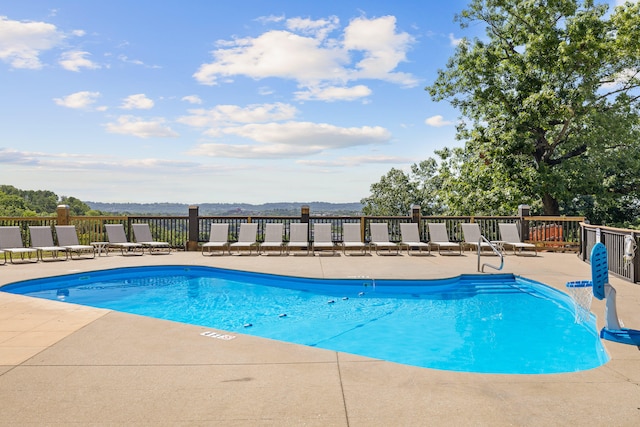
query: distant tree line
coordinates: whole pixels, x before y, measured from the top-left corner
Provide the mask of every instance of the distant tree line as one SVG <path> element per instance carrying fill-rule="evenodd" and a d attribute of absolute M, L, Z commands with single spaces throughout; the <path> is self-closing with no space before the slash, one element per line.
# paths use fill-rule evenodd
<path fill-rule="evenodd" d="M 0 216 L 46 216 L 55 215 L 57 207 L 59 204 L 69 205 L 71 215 L 79 216 L 82 215 L 101 215 L 100 211 L 93 210 L 85 203 L 74 197 L 64 196 L 60 197 L 51 191 L 45 190 L 22 190 L 9 185 L 0 185 Z"/>
<path fill-rule="evenodd" d="M 173 203 L 120 203 L 84 202 L 74 197 L 64 196 L 60 197 L 50 190 L 22 190 L 9 185 L 0 185 L 0 216 L 48 216 L 56 214 L 57 206 L 61 204 L 68 205 L 72 216 L 121 215 L 154 215 L 177 216 L 188 215 L 189 204 Z M 204 203 L 199 205 L 199 214 L 215 216 L 255 215 L 284 216 L 299 216 L 301 211 L 301 206 L 306 205 L 310 207 L 312 215 L 362 215 L 362 207 L 361 203 L 339 203 L 313 202 L 307 203 L 279 202 L 256 205 L 243 203 L 234 204 L 226 203 Z"/>
<path fill-rule="evenodd" d="M 261 204 L 237 203 L 204 203 L 198 204 L 199 214 L 203 216 L 253 216 L 257 215 L 272 216 L 299 216 L 303 205 L 309 206 L 312 215 L 362 215 L 362 205 L 356 202 L 352 203 L 339 203 L 317 202 L 300 203 L 292 202 L 274 202 Z M 177 203 L 109 203 L 88 201 L 87 204 L 92 208 L 111 215 L 164 215 L 168 216 L 179 215 L 187 215 L 189 204 Z"/>

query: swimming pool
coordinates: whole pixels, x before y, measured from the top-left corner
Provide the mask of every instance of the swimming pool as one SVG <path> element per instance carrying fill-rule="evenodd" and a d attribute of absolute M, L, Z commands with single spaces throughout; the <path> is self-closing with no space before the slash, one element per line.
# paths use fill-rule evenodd
<path fill-rule="evenodd" d="M 540 374 L 571 372 L 594 368 L 608 362 L 608 357 L 599 339 L 593 316 L 587 323 L 575 323 L 573 303 L 567 295 L 540 283 L 510 274 L 488 275 L 466 275 L 442 280 L 379 280 L 363 277 L 344 279 L 312 279 L 245 272 L 208 267 L 164 266 L 122 268 L 19 282 L 1 287 L 1 291 L 97 307 L 214 328 L 223 333 L 241 333 L 377 358 L 399 363 L 437 369 L 485 373 Z"/>

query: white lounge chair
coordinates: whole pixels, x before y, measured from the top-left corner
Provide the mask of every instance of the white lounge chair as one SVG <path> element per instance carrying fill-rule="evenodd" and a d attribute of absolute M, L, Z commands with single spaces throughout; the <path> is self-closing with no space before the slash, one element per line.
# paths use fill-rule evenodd
<path fill-rule="evenodd" d="M 438 254 L 443 255 L 442 249 L 446 250 L 445 255 L 461 255 L 462 251 L 461 244 L 449 241 L 448 232 L 447 234 L 446 224 L 442 223 L 428 223 L 429 235 L 430 235 L 429 244 L 435 246 L 438 250 Z"/>
<path fill-rule="evenodd" d="M 105 228 L 108 240 L 108 247 L 113 248 L 120 249 L 122 255 L 143 255 L 144 251 L 144 247 L 142 244 L 138 243 L 129 242 L 125 234 L 124 225 L 122 224 L 105 224 Z"/>
<path fill-rule="evenodd" d="M 501 241 L 497 242 L 505 247 L 511 247 L 513 250 L 515 255 L 523 255 L 524 250 L 529 249 L 533 249 L 534 253 L 534 256 L 537 256 L 537 248 L 535 244 L 527 243 L 521 241 L 517 226 L 515 223 L 498 223 L 501 237 Z"/>
<path fill-rule="evenodd" d="M 332 256 L 336 254 L 336 247 L 333 241 L 332 236 L 332 223 L 317 223 L 313 225 L 313 253 L 315 256 L 316 251 L 321 252 L 325 250 L 329 250 L 332 252 Z"/>
<path fill-rule="evenodd" d="M 380 250 L 386 250 L 387 254 L 398 255 L 400 247 L 399 245 L 389 240 L 389 231 L 387 223 L 370 223 L 370 228 L 371 236 L 370 247 L 375 248 L 376 254 L 380 256 Z"/>
<path fill-rule="evenodd" d="M 308 237 L 308 223 L 290 223 L 290 233 L 289 240 L 287 243 L 287 254 L 290 254 L 292 248 L 300 250 L 305 250 L 307 255 L 309 255 L 310 249 L 310 245 Z"/>
<path fill-rule="evenodd" d="M 146 248 L 148 249 L 150 254 L 169 254 L 171 251 L 171 245 L 167 242 L 155 241 L 152 236 L 150 229 L 149 224 L 145 223 L 139 223 L 137 224 L 133 224 L 132 226 L 136 243 L 142 244 Z"/>
<path fill-rule="evenodd" d="M 73 255 L 76 254 L 78 259 L 85 258 L 95 258 L 96 248 L 92 245 L 83 245 L 79 243 L 75 226 L 71 225 L 56 225 L 55 228 L 57 238 L 59 246 L 65 247 L 70 254 L 72 260 L 74 259 Z"/>
<path fill-rule="evenodd" d="M 479 224 L 475 223 L 463 223 L 462 228 L 464 239 L 464 245 L 469 247 L 472 250 L 477 250 L 479 245 L 481 250 L 491 250 L 491 245 L 482 239 L 482 235 L 480 229 Z"/>
<path fill-rule="evenodd" d="M 226 250 L 229 251 L 229 223 L 212 223 L 210 226 L 210 230 L 209 241 L 202 245 L 202 254 L 205 255 L 205 251 L 210 256 L 214 255 L 215 251 L 220 251 L 222 256 Z"/>
<path fill-rule="evenodd" d="M 236 248 L 239 256 L 241 253 L 241 249 L 249 248 L 249 255 L 251 255 L 253 248 L 256 248 L 256 252 L 258 252 L 259 245 L 257 241 L 257 223 L 240 223 L 240 229 L 238 235 L 238 241 L 230 244 L 230 254 L 232 248 Z"/>
<path fill-rule="evenodd" d="M 6 255 L 9 254 L 10 263 L 15 263 L 14 259 L 14 255 L 18 255 L 20 259 L 20 262 L 38 262 L 38 253 L 37 249 L 24 247 L 19 226 L 0 226 L 0 250 L 3 250 L 6 263 Z"/>
<path fill-rule="evenodd" d="M 51 226 L 29 226 L 30 237 L 31 241 L 31 247 L 37 249 L 37 255 L 41 261 L 65 261 L 69 259 L 69 253 L 66 247 L 59 246 L 55 246 L 53 238 Z M 45 258 L 43 253 L 49 253 L 51 258 Z M 64 253 L 64 258 L 59 257 L 60 253 Z"/>
<path fill-rule="evenodd" d="M 361 225 L 358 223 L 343 223 L 343 237 L 342 246 L 343 254 L 347 255 L 347 250 L 355 249 L 359 250 L 362 255 L 366 255 L 366 244 L 362 240 L 361 229 Z"/>
<path fill-rule="evenodd" d="M 259 246 L 259 250 L 262 255 L 268 255 L 270 250 L 277 250 L 278 255 L 282 255 L 285 246 L 283 239 L 283 223 L 267 223 L 265 227 L 265 237 L 264 241 Z"/>
<path fill-rule="evenodd" d="M 417 223 L 400 223 L 401 235 L 401 240 L 400 244 L 402 247 L 406 247 L 408 255 L 412 255 L 412 249 L 417 249 L 420 255 L 425 248 L 428 252 L 430 255 L 430 245 L 427 243 L 420 240 L 418 225 Z"/>

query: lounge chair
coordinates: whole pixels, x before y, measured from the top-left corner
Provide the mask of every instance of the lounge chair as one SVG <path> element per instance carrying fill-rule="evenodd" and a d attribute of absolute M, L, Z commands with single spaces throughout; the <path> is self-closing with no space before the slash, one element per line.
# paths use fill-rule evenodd
<path fill-rule="evenodd" d="M 464 238 L 464 245 L 468 247 L 472 250 L 477 250 L 479 245 L 481 250 L 491 250 L 491 245 L 482 239 L 482 235 L 480 229 L 479 224 L 475 223 L 462 223 L 462 230 Z"/>
<path fill-rule="evenodd" d="M 430 253 L 430 245 L 427 243 L 420 240 L 418 225 L 417 223 L 400 223 L 401 235 L 401 240 L 400 244 L 402 247 L 406 247 L 408 256 L 412 254 L 412 249 L 415 250 L 417 249 L 419 254 L 423 254 L 423 249 L 427 249 L 429 255 Z"/>
<path fill-rule="evenodd" d="M 306 255 L 309 255 L 310 249 L 310 243 L 308 239 L 308 223 L 290 223 L 290 232 L 289 241 L 287 244 L 287 254 L 290 254 L 292 248 L 300 250 L 306 250 Z"/>
<path fill-rule="evenodd" d="M 516 224 L 512 223 L 498 223 L 499 228 L 502 241 L 495 242 L 501 244 L 505 247 L 510 247 L 514 250 L 514 255 L 523 255 L 524 250 L 529 249 L 534 249 L 534 256 L 537 256 L 537 248 L 535 244 L 527 243 L 522 242 Z"/>
<path fill-rule="evenodd" d="M 449 241 L 448 232 L 447 234 L 446 224 L 442 223 L 428 223 L 429 235 L 430 235 L 429 244 L 435 246 L 438 250 L 438 254 L 443 255 L 462 255 L 462 249 L 461 244 Z M 441 252 L 444 248 L 446 252 Z"/>
<path fill-rule="evenodd" d="M 362 255 L 366 255 L 366 244 L 362 240 L 361 229 L 361 225 L 358 223 L 343 223 L 343 237 L 342 246 L 343 254 L 347 255 L 347 250 L 355 249 L 359 250 Z"/>
<path fill-rule="evenodd" d="M 265 237 L 264 241 L 259 246 L 259 250 L 262 255 L 266 255 L 269 254 L 269 250 L 278 250 L 278 255 L 282 255 L 285 246 L 283 239 L 283 223 L 267 223 L 265 227 Z"/>
<path fill-rule="evenodd" d="M 332 251 L 332 255 L 336 255 L 336 247 L 333 241 L 332 236 L 332 223 L 317 223 L 313 225 L 313 231 L 314 235 L 313 240 L 313 253 L 315 256 L 316 251 L 321 252 L 327 250 Z"/>
<path fill-rule="evenodd" d="M 14 259 L 14 255 L 19 255 L 20 261 L 23 262 L 38 262 L 38 253 L 37 249 L 24 247 L 19 226 L 0 226 L 0 250 L 3 250 L 6 263 L 6 255 L 9 254 L 10 263 L 15 263 Z"/>
<path fill-rule="evenodd" d="M 375 248 L 376 254 L 380 256 L 380 250 L 386 250 L 387 254 L 398 255 L 399 253 L 400 245 L 390 241 L 389 238 L 389 231 L 387 223 L 370 223 L 370 228 L 371 236 L 370 247 Z"/>
<path fill-rule="evenodd" d="M 167 242 L 154 241 L 150 229 L 149 224 L 145 223 L 132 224 L 132 226 L 136 242 L 143 245 L 143 247 L 148 249 L 150 254 L 169 254 L 171 251 L 171 245 Z"/>
<path fill-rule="evenodd" d="M 229 251 L 229 223 L 212 223 L 210 226 L 210 232 L 209 241 L 202 245 L 202 253 L 204 257 L 205 251 L 209 256 L 213 256 L 216 250 L 221 252 L 221 255 L 224 255 L 225 250 Z"/>
<path fill-rule="evenodd" d="M 72 260 L 74 259 L 73 255 L 76 254 L 77 258 L 75 259 L 88 258 L 95 258 L 96 247 L 92 245 L 81 245 L 79 243 L 75 226 L 71 225 L 56 225 L 55 228 L 57 238 L 59 246 L 65 247 L 69 253 Z"/>
<path fill-rule="evenodd" d="M 0 250 L 0 255 L 2 255 L 2 262 L 1 266 L 2 265 L 6 264 L 6 253 L 2 250 Z"/>
<path fill-rule="evenodd" d="M 51 226 L 29 226 L 30 237 L 31 241 L 31 247 L 37 249 L 37 255 L 41 261 L 65 261 L 69 259 L 69 253 L 66 247 L 59 246 L 55 246 L 53 238 Z M 43 253 L 50 253 L 50 258 L 45 258 Z M 60 253 L 64 253 L 64 258 L 59 257 Z"/>
<path fill-rule="evenodd" d="M 256 252 L 258 252 L 259 245 L 257 241 L 257 223 L 240 223 L 240 229 L 238 235 L 238 241 L 230 244 L 230 254 L 232 248 L 236 248 L 239 256 L 241 253 L 241 249 L 245 248 L 249 248 L 249 255 L 251 255 L 253 248 L 256 248 Z"/>
<path fill-rule="evenodd" d="M 113 248 L 120 249 L 122 255 L 143 255 L 144 251 L 144 246 L 139 243 L 133 243 L 128 241 L 125 232 L 123 224 L 105 224 L 105 228 L 107 235 L 109 248 Z"/>

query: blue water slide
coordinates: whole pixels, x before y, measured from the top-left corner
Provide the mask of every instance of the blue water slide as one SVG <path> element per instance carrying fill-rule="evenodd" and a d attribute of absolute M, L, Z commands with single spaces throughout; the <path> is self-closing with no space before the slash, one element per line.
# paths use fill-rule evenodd
<path fill-rule="evenodd" d="M 598 242 L 593 246 L 590 257 L 592 274 L 593 292 L 595 297 L 601 300 L 605 298 L 605 285 L 609 283 L 608 270 L 608 259 L 607 250 L 604 244 Z"/>
<path fill-rule="evenodd" d="M 606 248 L 604 244 L 598 242 L 593 247 L 590 258 L 591 262 L 593 291 L 595 297 L 601 300 L 606 298 L 606 326 L 600 331 L 600 337 L 607 340 L 624 344 L 640 346 L 640 331 L 621 327 L 617 316 L 616 301 L 616 290 L 609 284 L 608 269 L 608 256 Z"/>

